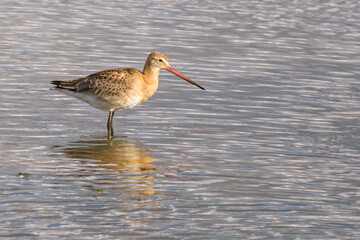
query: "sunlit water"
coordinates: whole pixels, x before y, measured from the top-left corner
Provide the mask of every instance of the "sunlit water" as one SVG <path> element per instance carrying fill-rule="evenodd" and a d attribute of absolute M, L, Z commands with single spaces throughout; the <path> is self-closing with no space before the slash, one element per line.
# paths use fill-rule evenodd
<path fill-rule="evenodd" d="M 358 0 L 334 1 L 78 1 L 70 4 L 66 1 L 3 1 L 0 10 L 0 167 L 0 238 L 46 239 L 337 239 L 356 239 L 360 237 L 360 93 L 360 5 Z M 175 67 L 207 89 L 203 91 L 166 72 L 161 72 L 159 91 L 147 102 L 132 109 L 115 113 L 114 127 L 116 138 L 110 141 L 105 138 L 107 114 L 49 88 L 51 80 L 68 80 L 102 70 L 117 67 L 142 67 L 148 53 L 155 50 L 165 53 Z"/>

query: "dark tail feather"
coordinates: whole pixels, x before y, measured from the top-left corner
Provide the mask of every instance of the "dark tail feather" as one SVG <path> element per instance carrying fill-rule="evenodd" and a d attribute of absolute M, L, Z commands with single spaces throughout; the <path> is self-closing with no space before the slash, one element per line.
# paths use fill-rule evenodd
<path fill-rule="evenodd" d="M 85 79 L 83 78 L 80 78 L 76 79 L 68 81 L 51 81 L 51 84 L 57 85 L 56 86 L 55 88 L 67 89 L 68 90 L 77 91 L 77 84 L 83 80 Z"/>
<path fill-rule="evenodd" d="M 63 81 L 51 81 L 51 84 L 56 85 L 57 88 L 60 88 L 60 86 L 62 82 Z"/>

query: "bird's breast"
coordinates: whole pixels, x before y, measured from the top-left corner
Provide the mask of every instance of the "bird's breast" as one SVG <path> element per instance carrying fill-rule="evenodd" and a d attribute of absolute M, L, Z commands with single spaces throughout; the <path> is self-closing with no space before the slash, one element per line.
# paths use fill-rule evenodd
<path fill-rule="evenodd" d="M 141 101 L 142 97 L 136 94 L 129 95 L 125 95 L 125 94 L 121 96 L 111 97 L 108 99 L 107 99 L 110 104 L 111 104 L 111 109 L 109 110 L 121 110 L 131 108 L 141 103 Z"/>

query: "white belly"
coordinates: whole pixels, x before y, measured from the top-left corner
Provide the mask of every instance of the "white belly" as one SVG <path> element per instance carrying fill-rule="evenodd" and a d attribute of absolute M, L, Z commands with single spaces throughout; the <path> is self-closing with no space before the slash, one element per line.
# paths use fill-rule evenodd
<path fill-rule="evenodd" d="M 73 97 L 74 97 L 78 99 L 87 103 L 93 107 L 104 111 L 116 111 L 134 107 L 140 103 L 142 99 L 142 97 L 137 94 L 132 93 L 131 95 L 127 94 L 122 94 L 121 96 L 117 96 L 101 97 L 91 94 L 87 94 L 76 92 L 71 91 L 63 89 L 55 89 Z"/>

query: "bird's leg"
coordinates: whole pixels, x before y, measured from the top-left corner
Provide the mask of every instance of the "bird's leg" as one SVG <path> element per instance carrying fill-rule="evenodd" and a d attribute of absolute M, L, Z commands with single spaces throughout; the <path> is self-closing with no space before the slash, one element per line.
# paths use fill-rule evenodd
<path fill-rule="evenodd" d="M 114 135 L 113 128 L 113 119 L 114 111 L 110 111 L 109 114 L 107 125 L 108 135 L 108 139 L 110 139 L 114 136 L 113 133 Z"/>

